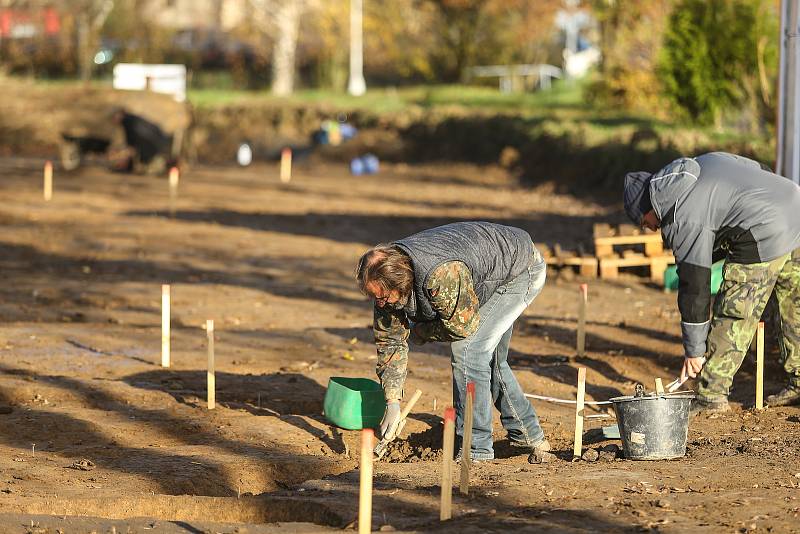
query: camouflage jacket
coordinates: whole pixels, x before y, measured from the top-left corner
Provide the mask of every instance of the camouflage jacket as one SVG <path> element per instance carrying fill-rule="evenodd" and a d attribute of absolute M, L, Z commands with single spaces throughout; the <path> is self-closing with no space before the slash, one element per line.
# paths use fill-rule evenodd
<path fill-rule="evenodd" d="M 437 313 L 438 319 L 427 322 L 410 323 L 404 310 L 374 305 L 374 333 L 378 356 L 376 368 L 376 372 L 381 381 L 387 399 L 401 399 L 403 395 L 403 387 L 407 372 L 409 338 L 418 343 L 429 341 L 455 341 L 466 338 L 477 330 L 479 323 L 479 302 L 474 290 L 472 277 L 467 265 L 458 260 L 444 263 L 435 269 L 429 277 L 426 288 L 432 307 Z"/>

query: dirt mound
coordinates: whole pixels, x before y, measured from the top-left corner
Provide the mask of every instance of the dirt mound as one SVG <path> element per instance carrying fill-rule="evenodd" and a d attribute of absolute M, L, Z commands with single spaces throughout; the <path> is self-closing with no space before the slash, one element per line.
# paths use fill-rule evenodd
<path fill-rule="evenodd" d="M 440 459 L 442 454 L 443 432 L 443 425 L 435 425 L 424 431 L 409 435 L 407 439 L 397 439 L 389 444 L 387 451 L 382 460 L 391 463 L 410 462 L 433 461 Z"/>
<path fill-rule="evenodd" d="M 0 87 L 5 97 L 0 104 L 0 154 L 54 157 L 62 134 L 113 138 L 109 112 L 119 105 L 158 124 L 170 135 L 192 124 L 184 145 L 188 162 L 233 164 L 240 142 L 249 142 L 256 161 L 276 161 L 284 147 L 292 146 L 296 163 L 306 164 L 315 159 L 338 162 L 345 166 L 354 157 L 373 152 L 383 162 L 459 161 L 487 165 L 498 165 L 523 182 L 531 184 L 551 183 L 556 190 L 607 202 L 618 202 L 618 178 L 631 168 L 655 170 L 683 154 L 695 154 L 715 150 L 724 150 L 766 160 L 770 157 L 763 147 L 748 140 L 717 140 L 700 131 L 682 129 L 661 132 L 634 120 L 623 120 L 611 129 L 593 115 L 565 120 L 559 116 L 530 117 L 519 113 L 502 113 L 459 108 L 431 110 L 413 106 L 400 112 L 380 113 L 358 109 L 341 109 L 324 103 L 255 101 L 210 107 L 199 107 L 194 111 L 164 95 L 138 91 L 115 91 L 109 88 L 71 86 L 55 87 L 0 78 Z M 311 139 L 325 121 L 343 120 L 359 128 L 357 137 L 339 146 L 318 145 Z"/>
<path fill-rule="evenodd" d="M 797 422 L 797 416 L 787 416 L 786 412 L 779 412 L 772 414 L 768 412 L 755 412 L 743 411 L 713 418 L 728 423 L 733 426 L 740 425 L 737 433 L 718 436 L 713 435 L 696 437 L 687 443 L 687 456 L 696 458 L 705 459 L 719 456 L 726 457 L 741 456 L 745 457 L 787 461 L 792 460 L 800 443 L 797 434 L 781 432 L 778 425 Z M 714 421 L 710 417 L 708 422 Z"/>
<path fill-rule="evenodd" d="M 169 134 L 187 127 L 191 121 L 188 107 L 166 95 L 139 91 L 120 91 L 107 88 L 88 87 L 66 87 L 57 89 L 0 77 L 0 88 L 5 96 L 0 102 L 0 153 L 5 152 L 10 154 L 40 156 L 54 153 L 61 142 L 61 133 L 77 136 L 92 136 L 110 139 L 120 133 L 111 120 L 112 110 L 122 107 L 157 124 Z"/>

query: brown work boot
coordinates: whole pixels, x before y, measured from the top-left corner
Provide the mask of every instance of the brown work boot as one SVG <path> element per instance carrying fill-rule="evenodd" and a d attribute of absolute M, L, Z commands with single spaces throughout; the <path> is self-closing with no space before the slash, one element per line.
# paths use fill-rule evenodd
<path fill-rule="evenodd" d="M 766 404 L 769 406 L 786 406 L 800 404 L 800 387 L 795 386 L 790 384 L 788 385 L 778 393 L 771 395 L 766 398 Z"/>
<path fill-rule="evenodd" d="M 699 414 L 703 414 L 705 415 L 717 413 L 722 413 L 731 411 L 731 408 L 726 398 L 707 400 L 700 397 L 697 397 L 692 404 L 689 411 L 689 416 L 693 417 Z"/>

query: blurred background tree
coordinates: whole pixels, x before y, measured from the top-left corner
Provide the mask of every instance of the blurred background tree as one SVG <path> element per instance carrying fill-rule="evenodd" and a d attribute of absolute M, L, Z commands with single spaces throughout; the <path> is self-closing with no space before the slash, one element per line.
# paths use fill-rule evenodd
<path fill-rule="evenodd" d="M 593 0 L 592 8 L 600 26 L 600 48 L 602 56 L 601 64 L 588 90 L 587 96 L 595 103 L 626 109 L 651 112 L 661 109 L 660 103 L 661 85 L 656 72 L 657 61 L 667 17 L 674 0 Z"/>
<path fill-rule="evenodd" d="M 114 0 L 74 0 L 71 4 L 76 22 L 78 67 L 80 79 L 86 81 L 91 78 L 94 66 L 94 58 L 96 49 L 100 39 L 100 31 L 114 7 Z"/>
<path fill-rule="evenodd" d="M 174 59 L 188 59 L 181 56 L 173 47 L 174 32 L 155 23 L 147 2 L 143 0 L 114 0 L 114 5 L 106 20 L 102 29 L 102 38 L 95 44 L 93 51 L 96 63 L 102 66 L 107 66 L 106 58 L 113 59 L 113 62 L 161 63 Z"/>
<path fill-rule="evenodd" d="M 479 65 L 548 64 L 564 67 L 564 15 L 580 11 L 593 21 L 590 28 L 581 30 L 579 40 L 600 50 L 601 60 L 584 87 L 583 98 L 597 109 L 616 109 L 651 117 L 765 132 L 773 122 L 776 102 L 774 90 L 778 58 L 778 0 L 495 0 L 364 0 L 364 68 L 370 87 L 447 83 L 496 85 L 496 79 L 470 79 L 470 68 Z M 299 87 L 344 92 L 348 75 L 349 1 L 339 0 L 0 0 L 0 13 L 6 22 L 6 31 L 0 27 L 0 60 L 7 71 L 42 76 L 108 76 L 115 62 L 184 63 L 190 69 L 192 88 L 262 89 L 269 86 L 274 94 L 287 95 Z M 533 82 L 511 88 L 532 90 Z"/>
<path fill-rule="evenodd" d="M 442 80 L 447 82 L 466 81 L 468 68 L 477 65 L 487 65 L 552 61 L 561 62 L 557 55 L 552 54 L 555 32 L 553 25 L 555 14 L 564 3 L 560 0 L 531 2 L 524 0 L 426 0 L 435 10 L 435 17 L 431 18 L 433 36 L 437 39 L 431 54 L 432 66 Z"/>
<path fill-rule="evenodd" d="M 300 26 L 300 19 L 306 7 L 306 0 L 249 0 L 253 7 L 254 19 L 258 24 L 262 32 L 273 35 L 272 44 L 272 69 L 271 90 L 273 94 L 280 96 L 290 95 L 294 90 L 296 71 L 296 58 Z"/>
<path fill-rule="evenodd" d="M 365 0 L 364 36 L 365 40 L 365 70 L 380 83 L 395 85 L 435 81 L 439 79 L 439 74 L 432 62 L 431 52 L 437 45 L 437 37 L 432 29 L 438 15 L 433 5 L 425 1 L 415 0 Z"/>
<path fill-rule="evenodd" d="M 558 0 L 531 2 L 523 0 L 366 0 L 364 18 L 365 68 L 372 82 L 381 85 L 401 85 L 425 82 L 454 82 L 464 79 L 469 67 L 481 64 L 560 62 L 560 49 L 557 43 L 557 32 L 553 27 L 553 19 L 562 1 Z M 307 15 L 301 25 L 303 37 L 299 43 L 298 58 L 303 77 L 310 85 L 343 90 L 346 85 L 348 70 L 349 23 L 349 3 L 341 0 L 318 0 L 309 2 Z"/>
<path fill-rule="evenodd" d="M 764 0 L 678 0 L 669 17 L 658 71 L 661 75 L 665 95 L 685 119 L 702 124 L 722 125 L 723 117 L 737 109 L 734 119 L 749 129 L 764 128 L 774 118 L 774 100 L 772 88 L 777 69 L 777 45 L 778 21 L 775 3 Z"/>

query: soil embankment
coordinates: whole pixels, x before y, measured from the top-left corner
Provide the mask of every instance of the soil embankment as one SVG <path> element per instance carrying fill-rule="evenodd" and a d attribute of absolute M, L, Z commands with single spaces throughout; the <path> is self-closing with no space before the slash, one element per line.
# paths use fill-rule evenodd
<path fill-rule="evenodd" d="M 345 162 L 371 151 L 385 162 L 408 164 L 454 162 L 484 165 L 501 165 L 524 185 L 548 184 L 556 191 L 607 203 L 617 203 L 620 177 L 631 169 L 656 170 L 678 156 L 722 149 L 768 161 L 772 153 L 764 154 L 765 147 L 747 141 L 711 139 L 706 133 L 689 129 L 670 129 L 641 118 L 543 109 L 534 114 L 529 110 L 494 112 L 466 108 L 410 106 L 399 112 L 376 113 L 358 109 L 341 109 L 330 105 L 248 100 L 243 103 L 193 109 L 158 94 L 72 86 L 57 88 L 4 79 L 0 83 L 5 98 L 0 103 L 0 154 L 57 158 L 62 133 L 110 138 L 116 133 L 109 120 L 110 111 L 120 105 L 159 124 L 168 134 L 187 128 L 183 141 L 185 164 L 234 164 L 237 147 L 242 142 L 250 142 L 259 161 L 278 160 L 281 148 L 291 145 L 299 162 L 312 157 L 332 162 Z M 312 135 L 327 120 L 345 120 L 359 128 L 359 136 L 339 147 L 313 146 Z"/>

